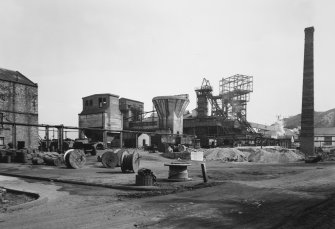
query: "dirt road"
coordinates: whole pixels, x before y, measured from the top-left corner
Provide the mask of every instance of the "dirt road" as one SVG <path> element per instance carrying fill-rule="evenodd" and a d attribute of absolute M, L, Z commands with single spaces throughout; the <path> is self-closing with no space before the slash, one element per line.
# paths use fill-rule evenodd
<path fill-rule="evenodd" d="M 274 228 L 333 228 L 335 224 L 334 216 L 335 204 L 335 163 L 329 162 L 314 164 L 297 163 L 285 164 L 222 163 L 214 161 L 207 163 L 208 174 L 211 182 L 206 185 L 198 185 L 185 188 L 180 188 L 170 192 L 156 191 L 147 192 L 133 191 L 123 191 L 98 187 L 92 187 L 58 183 L 39 182 L 30 180 L 23 181 L 36 186 L 41 185 L 41 189 L 52 190 L 59 193 L 45 203 L 26 209 L 0 214 L 0 228 L 7 228 L 133 228 Z M 201 180 L 201 172 L 194 167 L 189 170 L 190 177 Z"/>

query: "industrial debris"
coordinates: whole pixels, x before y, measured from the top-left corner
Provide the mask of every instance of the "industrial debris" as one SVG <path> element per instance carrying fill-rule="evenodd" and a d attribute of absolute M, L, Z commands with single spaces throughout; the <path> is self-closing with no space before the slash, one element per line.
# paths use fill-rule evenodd
<path fill-rule="evenodd" d="M 136 176 L 136 185 L 141 186 L 151 186 L 155 183 L 157 178 L 156 177 L 153 172 L 150 169 L 142 168 L 138 170 L 138 174 Z"/>

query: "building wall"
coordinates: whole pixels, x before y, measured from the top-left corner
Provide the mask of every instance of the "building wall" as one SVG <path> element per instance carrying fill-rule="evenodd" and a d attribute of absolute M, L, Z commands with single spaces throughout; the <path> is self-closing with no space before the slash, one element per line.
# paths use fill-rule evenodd
<path fill-rule="evenodd" d="M 142 102 L 137 101 L 125 98 L 121 98 L 119 101 L 120 105 L 120 110 L 122 113 L 124 121 L 123 122 L 123 128 L 125 129 L 129 129 L 130 127 L 130 122 L 135 121 L 140 121 L 140 116 L 138 116 L 144 112 L 144 103 Z"/>
<path fill-rule="evenodd" d="M 99 128 L 111 130 L 116 131 L 122 130 L 122 117 L 121 113 L 119 109 L 119 96 L 110 94 L 97 94 L 83 98 L 83 109 L 78 118 L 79 120 L 79 128 Z M 94 136 L 98 136 L 98 140 L 102 138 L 102 131 L 96 131 L 98 133 L 93 133 L 94 131 L 89 131 L 89 135 Z M 80 131 L 80 138 L 84 138 L 84 133 Z M 86 136 L 88 133 L 86 130 Z"/>
<path fill-rule="evenodd" d="M 314 139 L 314 146 L 316 147 L 331 146 L 335 146 L 335 136 L 315 136 Z M 331 141 L 333 142 L 328 142 Z"/>
<path fill-rule="evenodd" d="M 96 114 L 91 114 L 83 115 L 79 115 L 79 127 L 83 127 L 81 128 L 88 127 L 99 128 L 103 128 L 103 120 L 105 116 L 104 113 L 98 113 Z"/>
<path fill-rule="evenodd" d="M 3 113 L 3 122 L 11 122 L 27 124 L 38 124 L 38 89 L 37 85 L 33 86 L 12 82 L 0 80 L 0 112 Z M 38 127 L 31 127 L 21 126 L 17 125 L 16 128 L 16 141 L 25 141 L 25 147 L 37 148 L 39 144 Z M 4 144 L 7 145 L 13 141 L 13 130 L 11 125 L 3 125 L 4 128 L 0 130 L 0 137 L 4 138 Z"/>

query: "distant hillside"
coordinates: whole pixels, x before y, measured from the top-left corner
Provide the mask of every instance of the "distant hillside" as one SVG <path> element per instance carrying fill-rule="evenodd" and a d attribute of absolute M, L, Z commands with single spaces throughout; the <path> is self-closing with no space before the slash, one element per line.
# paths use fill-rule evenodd
<path fill-rule="evenodd" d="M 333 109 L 323 112 L 315 112 L 314 119 L 315 128 L 316 127 L 335 127 L 335 109 Z M 288 118 L 284 118 L 284 127 L 287 128 L 291 129 L 296 128 L 301 125 L 301 114 L 297 114 L 299 115 L 292 116 Z"/>

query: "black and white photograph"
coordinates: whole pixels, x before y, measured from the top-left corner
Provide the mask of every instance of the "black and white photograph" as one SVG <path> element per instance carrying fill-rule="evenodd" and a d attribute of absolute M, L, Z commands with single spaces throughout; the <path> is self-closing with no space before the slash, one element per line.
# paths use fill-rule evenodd
<path fill-rule="evenodd" d="M 335 80 L 332 70 L 335 64 L 335 1 L 328 0 L 71 0 L 0 0 L 0 229 L 190 229 L 213 228 L 260 229 L 266 228 L 281 229 L 335 229 Z"/>

